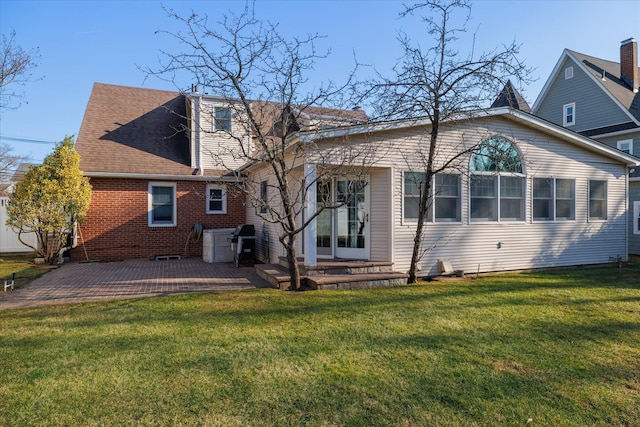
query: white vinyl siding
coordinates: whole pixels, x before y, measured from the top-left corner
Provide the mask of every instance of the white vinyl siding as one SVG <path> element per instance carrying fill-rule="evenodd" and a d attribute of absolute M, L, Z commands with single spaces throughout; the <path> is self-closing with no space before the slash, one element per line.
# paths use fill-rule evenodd
<path fill-rule="evenodd" d="M 247 158 L 243 154 L 243 148 L 245 153 L 249 153 L 251 149 L 251 144 L 248 134 L 241 124 L 243 119 L 235 116 L 236 112 L 229 104 L 219 100 L 204 98 L 193 98 L 192 102 L 199 105 L 193 109 L 193 114 L 199 114 L 193 122 L 193 126 L 197 126 L 199 133 L 197 138 L 192 138 L 193 147 L 192 159 L 199 162 L 200 169 L 207 170 L 227 171 L 236 170 L 247 162 Z"/>
<path fill-rule="evenodd" d="M 422 244 L 424 255 L 418 266 L 423 276 L 438 274 L 438 260 L 449 260 L 455 269 L 461 269 L 468 273 L 603 263 L 609 262 L 609 257 L 621 255 L 626 258 L 627 227 L 630 223 L 626 207 L 627 185 L 626 166 L 575 145 L 509 120 L 495 117 L 482 121 L 465 123 L 442 129 L 439 135 L 440 148 L 435 162 L 459 148 L 462 140 L 468 146 L 495 135 L 504 135 L 517 146 L 528 172 L 517 176 L 525 179 L 523 221 L 471 221 L 469 156 L 463 157 L 449 169 L 460 173 L 460 222 L 426 223 Z M 350 144 L 370 144 L 381 148 L 370 171 L 370 192 L 371 260 L 393 260 L 395 271 L 408 271 L 417 223 L 404 221 L 404 195 L 403 190 L 404 172 L 421 168 L 418 153 L 425 148 L 425 134 L 422 129 L 410 128 L 373 134 L 350 136 Z M 560 203 L 573 205 L 573 220 L 539 221 L 533 219 L 533 178 L 557 177 L 557 183 L 568 176 L 574 196 L 561 197 L 559 183 L 555 210 L 561 211 Z M 589 183 L 590 179 L 607 181 L 607 221 L 588 221 Z M 281 233 L 277 226 L 264 223 L 257 218 L 254 208 L 247 207 L 247 223 L 255 224 L 258 237 L 264 236 L 264 230 L 270 232 L 270 254 L 272 263 L 284 252 L 276 237 Z M 268 173 L 266 169 L 252 173 L 258 196 L 261 173 Z"/>
<path fill-rule="evenodd" d="M 509 122 L 497 119 L 482 127 L 463 126 L 439 134 L 443 154 L 448 146 L 458 147 L 461 140 L 470 141 L 473 135 L 480 134 L 479 140 L 497 134 L 505 135 L 517 146 L 530 173 L 526 177 L 524 221 L 471 221 L 471 176 L 462 174 L 461 197 L 462 223 L 426 224 L 422 247 L 428 251 L 419 264 L 420 274 L 429 275 L 438 274 L 437 259 L 451 261 L 454 268 L 469 272 L 497 271 L 609 262 L 609 256 L 626 255 L 626 239 L 627 215 L 625 211 L 626 189 L 626 167 L 588 151 Z M 393 234 L 394 268 L 398 271 L 408 271 L 415 234 L 415 224 L 403 222 L 403 192 L 396 191 L 394 197 L 394 230 Z M 533 187 L 531 177 L 556 177 L 557 182 L 570 176 L 558 186 L 555 209 L 557 213 L 556 221 L 538 221 L 533 218 Z M 406 165 L 416 158 L 415 168 L 419 166 L 415 153 L 424 145 L 421 135 L 406 135 L 399 132 L 389 132 L 385 137 L 389 140 L 392 148 L 385 157 L 377 161 L 376 166 Z M 608 182 L 608 219 L 604 221 L 588 221 L 588 182 L 591 178 Z M 404 168 L 395 170 L 393 181 L 396 189 L 402 189 Z M 489 184 L 492 191 L 478 193 L 495 201 L 496 190 Z M 469 163 L 468 157 L 454 167 L 460 169 Z M 568 212 L 567 218 L 559 218 L 561 209 L 564 215 Z M 560 187 L 569 188 L 564 193 Z M 376 193 L 373 185 L 370 192 Z"/>

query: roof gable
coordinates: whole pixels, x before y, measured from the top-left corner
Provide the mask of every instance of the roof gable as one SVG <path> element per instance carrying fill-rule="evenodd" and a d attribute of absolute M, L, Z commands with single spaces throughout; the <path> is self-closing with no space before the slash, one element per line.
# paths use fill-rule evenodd
<path fill-rule="evenodd" d="M 564 69 L 563 65 L 566 60 L 570 60 L 594 82 L 596 87 L 609 97 L 613 102 L 631 121 L 640 127 L 640 93 L 634 93 L 632 89 L 623 81 L 619 78 L 620 74 L 620 64 L 610 61 L 600 59 L 566 49 L 565 49 L 545 83 L 532 108 L 532 113 L 536 113 L 547 96 L 556 79 L 562 78 L 560 74 Z"/>

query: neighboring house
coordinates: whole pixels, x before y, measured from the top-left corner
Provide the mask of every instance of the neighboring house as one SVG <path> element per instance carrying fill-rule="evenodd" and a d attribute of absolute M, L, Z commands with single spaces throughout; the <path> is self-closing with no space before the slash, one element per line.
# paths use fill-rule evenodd
<path fill-rule="evenodd" d="M 0 254 L 17 254 L 32 253 L 35 251 L 21 242 L 18 237 L 18 232 L 14 231 L 11 227 L 6 226 L 7 214 L 6 208 L 8 203 L 9 198 L 15 185 L 24 175 L 31 165 L 26 163 L 21 163 L 14 172 L 8 183 L 0 183 Z M 37 248 L 37 236 L 33 233 L 23 233 L 21 237 L 23 241 Z"/>
<path fill-rule="evenodd" d="M 438 162 L 476 146 L 479 154 L 467 153 L 445 173 L 436 175 L 434 201 L 425 229 L 423 247 L 429 249 L 419 264 L 421 275 L 438 275 L 438 260 L 449 260 L 453 268 L 473 272 L 479 272 L 604 263 L 627 258 L 626 223 L 627 167 L 639 165 L 639 159 L 529 114 L 509 107 L 501 107 L 441 124 Z M 298 133 L 291 145 L 307 144 L 315 149 L 298 171 L 313 176 L 324 146 L 328 150 L 338 144 L 349 143 L 355 149 L 376 144 L 380 155 L 373 157 L 363 176 L 353 179 L 340 175 L 322 184 L 323 191 L 331 191 L 334 201 L 343 197 L 345 188 L 352 188 L 353 192 L 346 205 L 317 219 L 315 227 L 308 227 L 299 241 L 306 265 L 313 266 L 321 258 L 363 259 L 373 261 L 392 261 L 397 271 L 408 271 L 417 219 L 416 201 L 419 194 L 414 177 L 422 162 L 417 154 L 429 139 L 430 123 L 425 120 L 402 120 Z M 267 230 L 271 237 L 270 262 L 275 263 L 284 253 L 276 238 L 277 228 L 260 220 L 253 209 L 247 209 L 247 221 Z M 274 182 L 266 168 L 252 165 L 244 171 Z M 492 162 L 492 151 L 498 147 L 509 155 L 504 161 Z M 318 200 L 307 200 L 307 211 L 314 211 Z M 313 185 L 310 194 L 318 193 L 318 186 Z"/>
<path fill-rule="evenodd" d="M 638 55 L 637 41 L 632 38 L 621 42 L 619 62 L 601 59 L 565 49 L 532 108 L 533 114 L 574 131 L 602 142 L 634 156 L 640 156 L 640 105 Z M 640 254 L 640 168 L 636 167 L 630 169 L 629 180 L 629 205 L 630 217 L 627 236 L 630 254 Z"/>
<path fill-rule="evenodd" d="M 80 167 L 90 180 L 93 192 L 92 200 L 86 219 L 79 227 L 78 246 L 72 253 L 72 259 L 113 260 L 177 255 L 198 256 L 202 255 L 202 241 L 191 232 L 200 225 L 207 229 L 221 229 L 234 227 L 245 222 L 245 196 L 235 189 L 236 178 L 205 154 L 217 146 L 227 146 L 231 141 L 198 134 L 198 138 L 190 137 L 188 117 L 193 118 L 194 103 L 178 92 L 144 89 L 95 83 L 92 91 L 77 140 L 76 148 L 81 157 Z M 214 126 L 230 126 L 228 111 L 218 111 L 219 118 Z"/>

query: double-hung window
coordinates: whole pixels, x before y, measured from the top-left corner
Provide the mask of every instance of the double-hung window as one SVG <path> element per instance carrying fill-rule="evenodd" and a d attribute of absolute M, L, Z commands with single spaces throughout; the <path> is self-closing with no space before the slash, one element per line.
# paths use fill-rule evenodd
<path fill-rule="evenodd" d="M 417 221 L 419 214 L 420 195 L 423 190 L 425 174 L 420 172 L 410 172 L 406 171 L 403 175 L 404 188 L 403 189 L 403 217 L 405 221 Z"/>
<path fill-rule="evenodd" d="M 569 103 L 571 104 L 567 104 L 563 105 L 563 126 L 570 126 L 575 125 L 575 103 Z"/>
<path fill-rule="evenodd" d="M 534 221 L 575 220 L 575 181 L 571 179 L 534 178 L 532 183 L 533 211 L 532 215 Z"/>
<path fill-rule="evenodd" d="M 206 214 L 225 214 L 227 210 L 227 201 L 226 188 L 224 185 L 208 184 L 207 187 Z"/>
<path fill-rule="evenodd" d="M 589 180 L 589 203 L 588 207 L 589 211 L 589 220 L 607 220 L 607 182 L 603 180 Z"/>
<path fill-rule="evenodd" d="M 431 193 L 427 202 L 426 221 L 433 222 L 455 222 L 461 220 L 461 177 L 457 174 L 451 174 L 439 173 L 434 176 L 431 188 Z M 403 202 L 403 220 L 409 222 L 418 221 L 420 197 L 424 188 L 425 173 L 421 172 L 410 172 L 406 171 L 403 176 L 404 185 Z"/>
<path fill-rule="evenodd" d="M 168 227 L 176 225 L 176 187 L 175 183 L 154 182 L 150 182 L 148 186 L 148 225 L 151 227 Z"/>
<path fill-rule="evenodd" d="M 525 177 L 521 158 L 519 153 L 513 144 L 504 138 L 496 136 L 483 142 L 474 153 L 471 158 L 470 167 L 471 174 L 470 183 L 470 217 L 472 221 L 523 221 L 525 217 Z"/>
<path fill-rule="evenodd" d="M 231 109 L 226 107 L 214 107 L 214 131 L 222 131 L 231 132 Z"/>
<path fill-rule="evenodd" d="M 460 187 L 461 183 L 460 175 L 456 174 L 446 174 L 442 173 L 435 175 L 434 200 L 435 209 L 434 210 L 436 222 L 457 222 L 461 221 L 461 191 Z"/>

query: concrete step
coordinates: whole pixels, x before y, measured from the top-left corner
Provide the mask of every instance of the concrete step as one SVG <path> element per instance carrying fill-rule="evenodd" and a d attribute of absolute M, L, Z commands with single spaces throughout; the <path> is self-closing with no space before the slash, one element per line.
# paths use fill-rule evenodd
<path fill-rule="evenodd" d="M 255 264 L 256 273 L 261 277 L 271 284 L 273 288 L 285 290 L 290 286 L 290 277 L 287 269 L 280 265 L 276 264 Z"/>
<path fill-rule="evenodd" d="M 301 276 L 301 285 L 306 288 L 331 290 L 332 289 L 361 289 L 405 285 L 407 282 L 408 275 L 403 273 L 388 271 L 381 272 L 348 274 L 327 274 L 307 276 Z M 257 274 L 271 284 L 273 288 L 284 290 L 288 289 L 290 285 L 290 279 L 288 269 L 278 264 L 259 264 L 255 266 Z"/>
<path fill-rule="evenodd" d="M 316 266 L 310 267 L 305 267 L 303 261 L 299 261 L 300 274 L 306 276 L 329 275 L 362 274 L 370 273 L 389 272 L 393 272 L 393 262 L 387 261 L 344 260 L 338 259 L 334 259 L 326 260 L 322 259 L 318 261 Z M 279 262 L 281 266 L 288 268 L 288 263 L 285 257 L 280 257 Z"/>
<path fill-rule="evenodd" d="M 307 276 L 306 285 L 312 289 L 326 290 L 349 289 L 364 289 L 405 285 L 407 284 L 408 274 L 396 272 L 378 272 L 374 273 L 346 274 L 342 275 L 333 274 L 325 275 Z"/>

